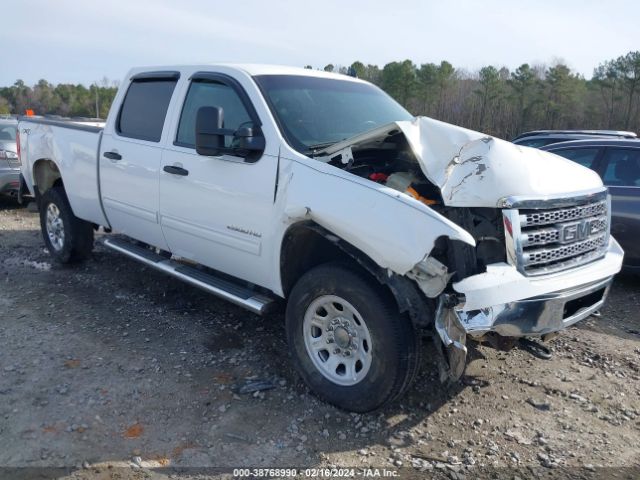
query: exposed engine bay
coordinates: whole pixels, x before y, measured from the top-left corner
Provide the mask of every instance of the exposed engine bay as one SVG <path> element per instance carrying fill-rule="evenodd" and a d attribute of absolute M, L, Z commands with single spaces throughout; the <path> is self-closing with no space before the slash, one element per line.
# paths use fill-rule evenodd
<path fill-rule="evenodd" d="M 442 236 L 436 244 L 431 256 L 446 265 L 455 282 L 471 275 L 484 272 L 488 264 L 506 261 L 504 229 L 501 210 L 497 208 L 454 207 L 445 205 L 440 188 L 426 178 L 404 134 L 400 130 L 390 132 L 385 138 L 349 146 L 329 156 L 319 159 L 345 171 L 401 192 L 424 204 L 468 231 L 476 241 L 475 247 Z"/>
<path fill-rule="evenodd" d="M 359 176 L 402 192 L 428 205 L 443 204 L 439 188 L 426 179 L 403 133 L 396 130 L 385 137 L 383 141 L 375 141 L 349 147 L 327 158 L 327 163 Z"/>

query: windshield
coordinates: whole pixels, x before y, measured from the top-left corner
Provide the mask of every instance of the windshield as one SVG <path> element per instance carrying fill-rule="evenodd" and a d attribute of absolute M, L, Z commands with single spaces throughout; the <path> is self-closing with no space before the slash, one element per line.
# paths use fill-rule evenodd
<path fill-rule="evenodd" d="M 264 75 L 254 77 L 260 88 L 288 143 L 297 150 L 303 153 L 307 153 L 372 129 L 395 121 L 412 120 L 413 116 L 383 91 L 371 84 L 352 81 L 294 75 Z"/>
<path fill-rule="evenodd" d="M 8 123 L 0 122 L 0 142 L 5 141 L 11 142 L 15 142 L 16 138 L 16 131 L 17 123 Z"/>

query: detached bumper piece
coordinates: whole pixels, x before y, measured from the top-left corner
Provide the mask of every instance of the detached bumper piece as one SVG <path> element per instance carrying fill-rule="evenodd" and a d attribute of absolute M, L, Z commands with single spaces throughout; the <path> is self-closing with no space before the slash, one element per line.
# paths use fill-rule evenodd
<path fill-rule="evenodd" d="M 436 330 L 442 342 L 442 350 L 446 361 L 446 365 L 440 365 L 440 377 L 441 381 L 449 380 L 454 381 L 458 380 L 462 375 L 466 366 L 466 357 L 467 353 L 466 342 L 466 332 L 460 321 L 458 316 L 455 311 L 456 297 L 452 295 L 445 294 L 440 296 L 435 321 Z"/>
<path fill-rule="evenodd" d="M 464 311 L 456 304 L 454 295 L 444 295 L 440 296 L 435 322 L 436 329 L 442 342 L 448 366 L 446 372 L 441 374 L 441 379 L 458 380 L 464 371 L 467 350 L 465 344 L 466 334 L 478 338 L 488 333 L 494 333 L 506 337 L 544 336 L 561 330 L 591 315 L 602 307 L 609 292 L 613 276 L 582 286 L 477 310 Z"/>

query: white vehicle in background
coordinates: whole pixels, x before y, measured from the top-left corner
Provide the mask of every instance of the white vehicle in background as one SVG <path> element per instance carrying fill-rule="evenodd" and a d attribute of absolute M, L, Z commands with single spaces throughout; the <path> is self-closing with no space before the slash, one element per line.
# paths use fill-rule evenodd
<path fill-rule="evenodd" d="M 65 264 L 89 257 L 96 228 L 121 233 L 105 237 L 105 245 L 150 266 L 262 315 L 286 299 L 286 330 L 293 362 L 309 386 L 324 399 L 348 410 L 369 411 L 394 400 L 408 388 L 418 367 L 421 332 L 432 333 L 442 339 L 442 369 L 448 378 L 459 379 L 465 366 L 467 336 L 546 337 L 590 315 L 604 304 L 613 275 L 619 272 L 624 252 L 609 234 L 609 198 L 596 173 L 559 157 L 427 118 L 415 118 L 375 86 L 350 77 L 295 68 L 252 65 L 201 65 L 132 69 L 119 89 L 104 127 L 28 118 L 19 121 L 22 173 L 39 206 L 44 242 L 54 258 Z"/>

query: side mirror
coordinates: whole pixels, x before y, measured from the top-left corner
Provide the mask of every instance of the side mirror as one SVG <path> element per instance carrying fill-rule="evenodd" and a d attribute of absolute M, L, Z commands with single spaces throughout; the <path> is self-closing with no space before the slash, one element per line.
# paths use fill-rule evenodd
<path fill-rule="evenodd" d="M 196 124 L 195 128 L 196 132 L 196 150 L 199 155 L 216 156 L 221 154 L 225 146 L 225 135 L 227 132 L 223 129 L 224 121 L 224 113 L 222 107 L 216 107 L 207 106 L 198 108 L 196 119 Z"/>
<path fill-rule="evenodd" d="M 256 130 L 253 126 L 242 126 L 236 131 L 224 128 L 224 112 L 222 107 L 206 106 L 198 109 L 196 117 L 195 136 L 196 150 L 199 155 L 210 156 L 218 156 L 224 154 L 230 154 L 245 157 L 245 161 L 251 161 L 257 159 L 265 148 L 265 139 L 259 129 Z M 225 145 L 225 136 L 232 137 L 230 146 Z"/>
<path fill-rule="evenodd" d="M 235 148 L 248 153 L 255 152 L 262 152 L 265 148 L 265 137 L 261 134 L 257 134 L 252 126 L 242 126 L 234 134 L 234 140 L 233 144 Z"/>

